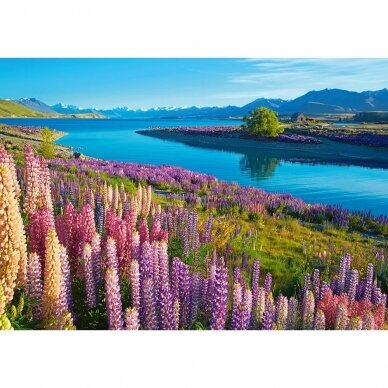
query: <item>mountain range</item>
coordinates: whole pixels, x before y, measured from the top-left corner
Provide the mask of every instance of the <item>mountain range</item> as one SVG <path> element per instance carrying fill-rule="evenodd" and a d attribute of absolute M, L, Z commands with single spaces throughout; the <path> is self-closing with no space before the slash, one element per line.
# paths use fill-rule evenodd
<path fill-rule="evenodd" d="M 69 116 L 100 117 L 122 119 L 139 119 L 198 118 L 236 118 L 244 116 L 257 107 L 264 106 L 276 111 L 281 115 L 287 115 L 297 112 L 302 112 L 309 115 L 336 114 L 355 113 L 363 111 L 388 111 L 388 92 L 386 88 L 381 90 L 373 91 L 356 92 L 339 89 L 327 89 L 316 91 L 311 91 L 301 96 L 291 100 L 259 98 L 241 107 L 231 105 L 220 107 L 200 107 L 196 106 L 186 107 L 163 107 L 147 109 L 131 109 L 124 106 L 108 109 L 80 108 L 74 105 L 67 105 L 59 103 L 54 105 L 49 105 L 35 98 L 24 98 L 13 101 L 31 110 L 50 116 L 64 115 Z"/>

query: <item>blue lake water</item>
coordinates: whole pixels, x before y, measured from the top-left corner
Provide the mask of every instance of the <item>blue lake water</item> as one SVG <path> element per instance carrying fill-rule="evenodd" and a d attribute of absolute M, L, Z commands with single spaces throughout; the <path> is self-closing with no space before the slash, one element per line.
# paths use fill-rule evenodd
<path fill-rule="evenodd" d="M 262 152 L 258 155 L 201 148 L 136 134 L 136 130 L 157 127 L 192 125 L 231 125 L 239 122 L 223 120 L 124 120 L 62 119 L 0 119 L 1 122 L 19 125 L 33 125 L 46 126 L 67 132 L 68 135 L 59 140 L 59 144 L 75 147 L 79 147 L 80 152 L 90 156 L 119 161 L 129 161 L 152 164 L 170 164 L 213 175 L 223 180 L 237 182 L 241 185 L 258 187 L 271 192 L 289 193 L 310 202 L 340 205 L 351 210 L 368 210 L 376 214 L 388 214 L 388 169 L 374 169 L 349 165 L 345 166 L 294 163 L 267 156 Z"/>

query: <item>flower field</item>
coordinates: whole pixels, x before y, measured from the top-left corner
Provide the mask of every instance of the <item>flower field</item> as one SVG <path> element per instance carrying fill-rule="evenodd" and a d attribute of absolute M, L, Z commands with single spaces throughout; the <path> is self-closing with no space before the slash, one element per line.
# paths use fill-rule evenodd
<path fill-rule="evenodd" d="M 197 134 L 209 136 L 226 136 L 235 135 L 252 138 L 252 136 L 248 135 L 246 132 L 241 130 L 241 126 L 182 126 L 178 127 L 156 128 L 149 129 L 151 130 L 162 130 L 170 132 L 178 132 L 195 135 Z M 321 141 L 313 137 L 299 134 L 291 133 L 287 134 L 283 133 L 276 137 L 276 139 L 271 139 L 263 137 L 254 136 L 262 141 L 275 141 L 291 143 L 299 143 L 320 144 Z"/>
<path fill-rule="evenodd" d="M 96 329 L 159 330 L 198 329 L 265 330 L 384 329 L 386 323 L 387 253 L 388 217 L 351 212 L 332 206 L 310 205 L 289 195 L 270 194 L 258 189 L 242 187 L 217 180 L 213 177 L 170 166 L 155 166 L 97 160 L 62 159 L 46 160 L 35 155 L 33 149 L 27 144 L 22 160 L 15 161 L 4 148 L 0 148 L 0 329 Z"/>

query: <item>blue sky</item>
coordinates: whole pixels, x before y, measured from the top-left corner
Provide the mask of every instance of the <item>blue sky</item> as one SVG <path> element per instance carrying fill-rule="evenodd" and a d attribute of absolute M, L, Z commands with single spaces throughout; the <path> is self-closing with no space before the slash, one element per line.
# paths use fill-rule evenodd
<path fill-rule="evenodd" d="M 327 88 L 339 88 L 357 91 L 382 89 L 388 86 L 388 59 L 0 59 L 0 98 L 17 99 L 23 97 L 35 97 L 49 104 L 61 102 L 86 107 L 106 108 L 120 106 L 127 106 L 131 108 L 145 108 L 161 106 L 222 105 L 242 105 L 260 97 L 289 99 L 294 98 L 310 90 L 317 90 Z"/>

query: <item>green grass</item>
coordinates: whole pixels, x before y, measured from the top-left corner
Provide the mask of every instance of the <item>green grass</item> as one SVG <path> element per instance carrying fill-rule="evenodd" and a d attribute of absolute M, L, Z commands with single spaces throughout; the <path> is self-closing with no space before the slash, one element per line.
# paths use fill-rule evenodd
<path fill-rule="evenodd" d="M 43 113 L 35 111 L 15 102 L 6 100 L 0 100 L 0 117 L 48 117 Z"/>

